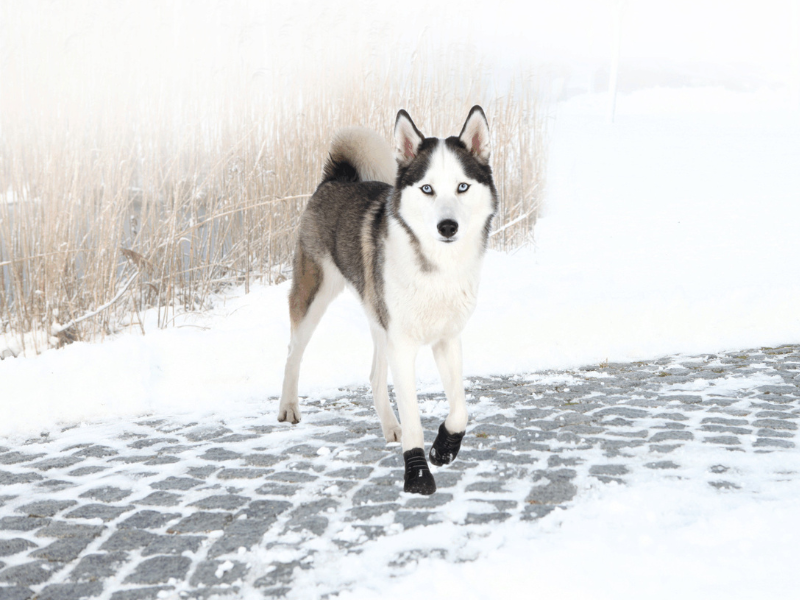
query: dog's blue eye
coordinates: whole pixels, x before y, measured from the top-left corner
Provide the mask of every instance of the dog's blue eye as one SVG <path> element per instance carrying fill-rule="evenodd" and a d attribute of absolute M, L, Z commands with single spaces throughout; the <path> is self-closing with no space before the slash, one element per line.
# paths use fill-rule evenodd
<path fill-rule="evenodd" d="M 433 190 L 431 186 L 426 184 L 421 187 L 421 190 L 426 194 L 431 195 L 433 194 Z"/>
<path fill-rule="evenodd" d="M 457 188 L 459 193 L 463 193 L 469 189 L 470 185 L 466 183 L 460 183 Z"/>

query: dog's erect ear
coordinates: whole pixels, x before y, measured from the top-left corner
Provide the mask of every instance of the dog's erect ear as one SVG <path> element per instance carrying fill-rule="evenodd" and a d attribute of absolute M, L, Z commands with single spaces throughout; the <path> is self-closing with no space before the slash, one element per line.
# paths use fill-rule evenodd
<path fill-rule="evenodd" d="M 401 109 L 398 113 L 394 130 L 395 149 L 395 153 L 398 164 L 402 167 L 406 166 L 416 157 L 420 145 L 424 139 L 424 135 L 417 129 L 407 112 Z"/>
<path fill-rule="evenodd" d="M 471 109 L 466 121 L 460 134 L 459 138 L 466 146 L 469 152 L 476 157 L 478 161 L 484 164 L 488 164 L 491 152 L 490 134 L 487 119 L 481 107 L 477 105 Z"/>

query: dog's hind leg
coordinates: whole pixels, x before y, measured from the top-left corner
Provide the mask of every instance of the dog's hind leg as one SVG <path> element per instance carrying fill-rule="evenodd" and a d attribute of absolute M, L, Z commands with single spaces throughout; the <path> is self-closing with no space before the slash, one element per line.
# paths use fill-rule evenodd
<path fill-rule="evenodd" d="M 445 422 L 440 425 L 437 437 L 431 447 L 429 457 L 432 463 L 438 466 L 450 463 L 457 455 L 463 438 L 468 419 L 462 373 L 462 359 L 460 335 L 449 339 L 442 340 L 432 346 L 433 352 L 450 408 L 449 414 Z"/>
<path fill-rule="evenodd" d="M 392 409 L 389 399 L 387 377 L 388 373 L 387 342 L 386 330 L 375 324 L 371 324 L 371 331 L 374 344 L 373 360 L 370 378 L 375 406 L 380 420 L 383 433 L 387 442 L 401 442 L 401 427 Z"/>
<path fill-rule="evenodd" d="M 278 414 L 278 421 L 289 421 L 294 424 L 298 423 L 301 417 L 299 409 L 298 394 L 299 371 L 304 351 L 313 333 L 329 304 L 344 289 L 344 279 L 335 267 L 324 268 L 304 252 L 298 244 L 294 264 L 294 276 L 289 298 L 291 325 L 291 338 L 285 371 L 282 391 Z"/>

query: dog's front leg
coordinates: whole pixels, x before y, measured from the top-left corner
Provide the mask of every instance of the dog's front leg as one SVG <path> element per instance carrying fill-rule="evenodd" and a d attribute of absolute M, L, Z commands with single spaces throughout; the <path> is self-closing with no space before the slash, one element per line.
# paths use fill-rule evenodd
<path fill-rule="evenodd" d="M 419 345 L 411 340 L 394 338 L 390 336 L 388 342 L 388 355 L 402 428 L 402 445 L 405 464 L 404 491 L 412 493 L 431 494 L 435 492 L 436 485 L 425 458 L 423 435 L 416 392 L 415 361 Z"/>
<path fill-rule="evenodd" d="M 438 466 L 450 463 L 457 456 L 464 434 L 468 419 L 462 372 L 462 359 L 460 335 L 453 338 L 442 340 L 433 345 L 433 353 L 441 378 L 450 409 L 447 419 L 440 426 L 437 437 L 432 445 L 429 456 L 432 463 Z"/>

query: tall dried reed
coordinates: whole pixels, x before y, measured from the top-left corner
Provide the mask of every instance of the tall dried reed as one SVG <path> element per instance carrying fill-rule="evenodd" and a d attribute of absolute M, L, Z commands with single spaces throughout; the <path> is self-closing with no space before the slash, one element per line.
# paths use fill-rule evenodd
<path fill-rule="evenodd" d="M 143 328 L 142 311 L 156 308 L 159 327 L 169 326 L 177 311 L 202 310 L 211 294 L 228 284 L 244 284 L 246 291 L 254 280 L 272 283 L 288 278 L 295 229 L 306 200 L 315 188 L 333 131 L 345 125 L 362 124 L 389 136 L 397 109 L 406 108 L 426 135 L 457 134 L 470 106 L 479 102 L 486 110 L 493 136 L 493 163 L 502 206 L 491 239 L 492 248 L 511 249 L 529 238 L 542 198 L 545 169 L 545 119 L 532 81 L 523 77 L 501 86 L 474 60 L 449 56 L 444 60 L 425 59 L 422 52 L 401 66 L 389 62 L 332 73 L 324 65 L 306 65 L 303 78 L 264 75 L 247 65 L 205 78 L 189 72 L 181 80 L 160 81 L 159 89 L 138 87 L 135 69 L 125 73 L 125 64 L 102 71 L 111 81 L 100 83 L 59 70 L 58 49 L 43 36 L 29 35 L 9 42 L 22 50 L 5 64 L 5 83 L 0 84 L 0 334 L 14 341 L 14 352 L 33 353 L 77 339 L 97 339 L 128 326 Z M 46 78 L 29 71 L 47 63 Z"/>

